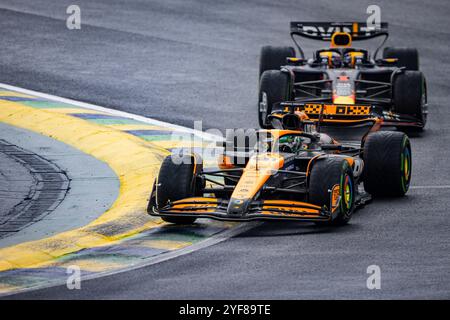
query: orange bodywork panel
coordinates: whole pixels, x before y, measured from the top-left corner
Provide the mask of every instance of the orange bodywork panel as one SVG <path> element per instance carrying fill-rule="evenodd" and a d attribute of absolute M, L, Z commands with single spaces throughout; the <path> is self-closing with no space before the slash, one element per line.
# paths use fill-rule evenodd
<path fill-rule="evenodd" d="M 192 208 L 194 212 L 196 208 L 203 208 L 202 211 L 213 213 L 217 207 L 218 203 L 217 198 L 197 197 L 188 198 L 176 201 L 173 202 L 171 208 L 171 212 L 178 213 L 185 213 L 185 210 L 176 210 L 179 209 Z"/>
<path fill-rule="evenodd" d="M 222 154 L 221 153 L 218 157 L 218 167 L 221 169 L 230 169 L 234 168 L 234 165 L 230 157 Z"/>
<path fill-rule="evenodd" d="M 346 96 L 340 96 L 334 95 L 333 98 L 333 102 L 337 104 L 353 104 L 355 103 L 355 99 L 354 95 Z"/>
<path fill-rule="evenodd" d="M 186 204 L 186 202 L 192 203 L 199 202 L 199 204 L 203 202 L 208 202 L 212 204 L 213 205 L 218 203 L 218 202 L 217 198 L 205 197 L 190 197 L 192 198 L 187 198 L 180 200 L 174 201 L 172 204 L 173 207 L 178 206 L 182 206 Z M 189 204 L 190 207 L 193 204 Z"/>
<path fill-rule="evenodd" d="M 317 206 L 307 203 L 295 201 L 281 200 L 265 200 L 263 203 L 263 209 L 262 214 L 269 214 L 273 215 L 275 213 L 268 211 L 263 211 L 266 209 L 277 209 L 286 212 L 291 216 L 296 212 L 300 213 L 311 213 L 311 216 L 315 216 L 320 213 L 321 207 Z M 306 207 L 299 208 L 284 206 L 282 205 L 291 205 L 304 206 Z M 304 214 L 301 216 L 305 216 Z"/>
<path fill-rule="evenodd" d="M 332 197 L 331 206 L 332 212 L 335 212 L 339 205 L 340 201 L 340 185 L 335 185 L 332 189 Z"/>
<path fill-rule="evenodd" d="M 238 183 L 235 188 L 231 197 L 235 199 L 244 200 L 253 198 L 275 171 L 283 167 L 284 163 L 284 159 L 280 154 L 274 153 L 265 153 L 263 154 L 253 156 L 248 162 Z"/>

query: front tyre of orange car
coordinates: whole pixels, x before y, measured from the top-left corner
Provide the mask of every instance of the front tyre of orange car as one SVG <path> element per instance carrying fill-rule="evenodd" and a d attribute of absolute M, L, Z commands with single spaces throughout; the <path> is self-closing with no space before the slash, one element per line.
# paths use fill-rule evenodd
<path fill-rule="evenodd" d="M 202 169 L 202 164 L 195 163 L 194 157 L 190 155 L 170 155 L 163 160 L 156 184 L 156 199 L 157 207 L 161 208 L 175 201 L 180 200 L 198 195 L 201 190 L 198 190 L 198 183 L 196 183 L 196 177 L 195 172 L 200 172 Z M 170 223 L 179 224 L 191 224 L 195 222 L 196 218 L 190 217 L 182 217 L 181 213 L 179 216 L 167 217 L 162 217 L 162 220 Z"/>
<path fill-rule="evenodd" d="M 309 200 L 311 203 L 322 207 L 326 206 L 328 210 L 338 212 L 337 216 L 332 220 L 326 223 L 320 222 L 319 225 L 329 225 L 338 226 L 347 224 L 351 218 L 355 208 L 355 192 L 356 188 L 352 169 L 348 161 L 341 157 L 336 157 L 330 156 L 316 161 L 313 165 L 310 175 L 309 186 Z M 336 207 L 332 207 L 331 192 L 339 187 L 339 196 L 340 200 Z"/>

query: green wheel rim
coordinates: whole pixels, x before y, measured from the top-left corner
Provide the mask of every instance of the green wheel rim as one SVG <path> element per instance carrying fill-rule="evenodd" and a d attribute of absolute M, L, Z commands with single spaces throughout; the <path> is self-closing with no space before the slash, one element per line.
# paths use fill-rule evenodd
<path fill-rule="evenodd" d="M 342 201 L 341 202 L 343 211 L 347 213 L 351 208 L 353 203 L 353 184 L 352 180 L 348 174 L 347 173 L 342 176 L 341 181 L 341 197 Z"/>
<path fill-rule="evenodd" d="M 405 192 L 408 190 L 411 177 L 411 154 L 409 146 L 406 139 L 403 145 L 403 151 L 401 155 L 401 179 L 403 191 Z"/>

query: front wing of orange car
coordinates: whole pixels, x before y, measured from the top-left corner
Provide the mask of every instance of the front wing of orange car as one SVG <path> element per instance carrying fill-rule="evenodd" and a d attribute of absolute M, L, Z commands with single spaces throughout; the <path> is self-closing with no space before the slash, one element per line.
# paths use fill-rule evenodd
<path fill-rule="evenodd" d="M 264 200 L 252 201 L 245 212 L 237 214 L 228 211 L 229 201 L 215 198 L 197 197 L 198 198 L 189 198 L 173 202 L 161 208 L 157 208 L 154 201 L 150 201 L 148 212 L 151 216 L 168 217 L 181 216 L 185 217 L 208 218 L 225 221 L 241 221 L 264 220 L 286 220 L 309 221 L 329 221 L 333 219 L 333 214 L 324 208 L 318 206 L 303 202 L 283 200 Z"/>

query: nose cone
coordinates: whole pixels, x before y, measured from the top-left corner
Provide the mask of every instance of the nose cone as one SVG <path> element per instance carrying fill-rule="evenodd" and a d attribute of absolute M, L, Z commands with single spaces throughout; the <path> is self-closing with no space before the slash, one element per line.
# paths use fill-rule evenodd
<path fill-rule="evenodd" d="M 281 155 L 273 153 L 263 153 L 265 154 L 254 155 L 249 161 L 231 197 L 227 210 L 229 214 L 244 214 L 246 213 L 251 202 L 267 181 L 274 172 L 282 167 L 284 163 L 284 159 Z"/>
<path fill-rule="evenodd" d="M 228 205 L 227 212 L 228 214 L 233 215 L 243 215 L 247 213 L 249 205 L 250 205 L 251 201 L 251 199 L 242 200 L 240 199 L 231 198 Z"/>

